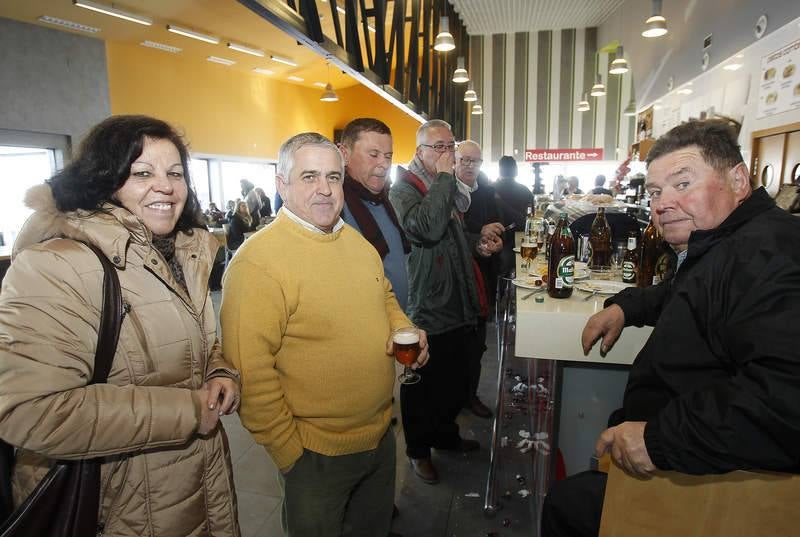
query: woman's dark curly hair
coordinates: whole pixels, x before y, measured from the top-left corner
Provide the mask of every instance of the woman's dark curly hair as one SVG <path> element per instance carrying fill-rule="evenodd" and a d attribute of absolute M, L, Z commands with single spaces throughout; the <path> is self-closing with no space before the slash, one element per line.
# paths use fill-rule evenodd
<path fill-rule="evenodd" d="M 166 139 L 173 143 L 179 152 L 188 189 L 187 201 L 175 227 L 176 231 L 191 232 L 192 227 L 204 228 L 200 205 L 191 183 L 189 173 L 189 152 L 178 132 L 164 121 L 143 115 L 119 115 L 110 117 L 95 126 L 83 140 L 76 157 L 70 164 L 47 181 L 50 186 L 58 209 L 65 212 L 79 209 L 98 210 L 106 201 L 119 205 L 112 195 L 128 180 L 132 163 L 141 155 L 146 137 L 157 140 Z"/>

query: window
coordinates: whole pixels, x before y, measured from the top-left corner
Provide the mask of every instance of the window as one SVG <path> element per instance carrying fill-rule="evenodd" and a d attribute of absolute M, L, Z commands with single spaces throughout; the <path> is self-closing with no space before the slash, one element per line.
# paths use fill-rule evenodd
<path fill-rule="evenodd" d="M 249 180 L 257 187 L 262 188 L 274 206 L 275 194 L 276 190 L 275 186 L 276 164 L 268 163 L 222 160 L 221 165 L 222 193 L 224 202 L 222 206 L 226 205 L 227 201 L 242 198 L 240 180 L 245 179 Z"/>
<path fill-rule="evenodd" d="M 209 169 L 209 161 L 205 159 L 192 158 L 189 165 L 190 169 L 190 177 L 202 209 L 206 210 L 211 200 L 210 190 Z M 218 208 L 221 208 L 217 203 Z"/>
<path fill-rule="evenodd" d="M 25 192 L 31 187 L 41 183 L 52 176 L 55 171 L 55 151 L 51 149 L 28 147 L 4 146 L 0 145 L 0 178 L 3 178 L 3 194 L 0 198 L 0 231 L 3 243 L 8 246 L 12 244 L 25 221 L 32 212 L 24 203 Z"/>

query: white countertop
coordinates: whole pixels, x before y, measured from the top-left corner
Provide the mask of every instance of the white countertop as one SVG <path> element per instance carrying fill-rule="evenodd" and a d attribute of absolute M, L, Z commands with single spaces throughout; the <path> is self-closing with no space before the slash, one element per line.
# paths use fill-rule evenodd
<path fill-rule="evenodd" d="M 583 301 L 587 294 L 576 289 L 569 299 L 558 299 L 549 297 L 546 292 L 521 301 L 522 296 L 531 293 L 530 289 L 516 288 L 516 330 L 515 355 L 521 357 L 599 363 L 622 364 L 631 364 L 651 333 L 652 327 L 626 327 L 612 349 L 603 357 L 599 353 L 600 342 L 596 343 L 589 355 L 584 356 L 581 344 L 581 335 L 584 327 L 590 316 L 603 309 L 603 303 L 607 296 L 597 295 L 587 301 Z M 517 274 L 521 274 L 519 263 L 521 256 L 517 255 Z M 538 296 L 544 296 L 544 302 L 538 303 L 534 300 Z"/>

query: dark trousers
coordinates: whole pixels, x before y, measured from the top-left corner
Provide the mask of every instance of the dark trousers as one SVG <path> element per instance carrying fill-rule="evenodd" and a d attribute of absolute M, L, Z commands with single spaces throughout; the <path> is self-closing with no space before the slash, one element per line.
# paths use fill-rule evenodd
<path fill-rule="evenodd" d="M 477 396 L 477 389 L 479 384 L 482 367 L 481 366 L 482 357 L 487 347 L 485 343 L 487 330 L 487 318 L 479 318 L 476 334 L 476 345 L 468 354 L 468 368 L 467 405 L 469 402 L 469 398 Z"/>
<path fill-rule="evenodd" d="M 599 531 L 607 478 L 607 473 L 595 471 L 587 471 L 570 476 L 563 480 L 555 482 L 546 496 L 543 507 L 540 537 L 597 537 Z"/>
<path fill-rule="evenodd" d="M 384 537 L 390 532 L 395 488 L 396 452 L 394 435 L 390 427 L 374 450 L 339 456 L 326 456 L 306 449 L 287 475 L 279 474 L 279 481 L 284 492 L 282 511 L 282 524 L 286 537 Z"/>
<path fill-rule="evenodd" d="M 478 343 L 475 327 L 463 327 L 441 334 L 428 336 L 428 341 L 430 357 L 428 363 L 417 371 L 423 379 L 415 385 L 401 385 L 401 409 L 408 456 L 417 459 L 430 457 L 430 448 L 452 448 L 457 446 L 461 441 L 455 420 L 463 405 L 466 393 L 469 353 L 474 351 Z"/>

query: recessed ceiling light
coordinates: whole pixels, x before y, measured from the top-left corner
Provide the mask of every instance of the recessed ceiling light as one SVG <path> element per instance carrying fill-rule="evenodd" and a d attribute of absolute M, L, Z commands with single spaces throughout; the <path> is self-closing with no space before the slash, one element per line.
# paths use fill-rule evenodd
<path fill-rule="evenodd" d="M 723 69 L 726 70 L 731 71 L 735 71 L 739 69 L 743 66 L 742 64 L 732 63 L 724 66 Z"/>
<path fill-rule="evenodd" d="M 265 75 L 270 75 L 274 74 L 274 72 L 268 69 L 262 68 L 254 68 L 253 71 L 260 74 Z"/>
<path fill-rule="evenodd" d="M 45 15 L 43 15 L 36 19 L 41 22 L 64 27 L 70 29 L 90 33 L 96 33 L 102 30 L 98 28 L 89 26 L 74 22 Z"/>
<path fill-rule="evenodd" d="M 683 88 L 676 91 L 677 94 L 688 95 L 692 94 L 693 92 L 694 91 L 688 88 Z"/>
<path fill-rule="evenodd" d="M 273 61 L 287 65 L 295 67 L 299 64 L 290 59 L 276 55 L 271 55 L 270 58 Z"/>
<path fill-rule="evenodd" d="M 319 87 L 325 88 L 326 86 L 326 84 L 321 82 L 314 82 L 313 85 Z"/>
<path fill-rule="evenodd" d="M 178 53 L 182 51 L 181 48 L 168 45 L 148 40 L 147 40 L 140 43 L 140 45 L 172 53 Z"/>
<path fill-rule="evenodd" d="M 154 22 L 151 18 L 127 12 L 112 6 L 109 6 L 88 0 L 73 0 L 73 5 L 80 7 L 104 14 L 112 16 L 143 25 L 150 26 Z"/>
<path fill-rule="evenodd" d="M 235 43 L 230 42 L 226 45 L 231 49 L 240 52 L 248 54 L 259 57 L 263 57 L 266 55 L 263 51 Z"/>
<path fill-rule="evenodd" d="M 207 61 L 224 65 L 229 66 L 235 64 L 236 62 L 228 59 L 214 56 L 209 56 L 208 58 L 207 56 Z"/>
<path fill-rule="evenodd" d="M 288 79 L 289 80 L 297 82 L 303 82 L 304 80 L 303 78 L 292 75 L 287 77 Z"/>
<path fill-rule="evenodd" d="M 174 33 L 202 41 L 212 44 L 219 44 L 220 40 L 218 38 L 197 32 L 188 29 L 173 25 L 167 25 L 167 30 Z"/>

